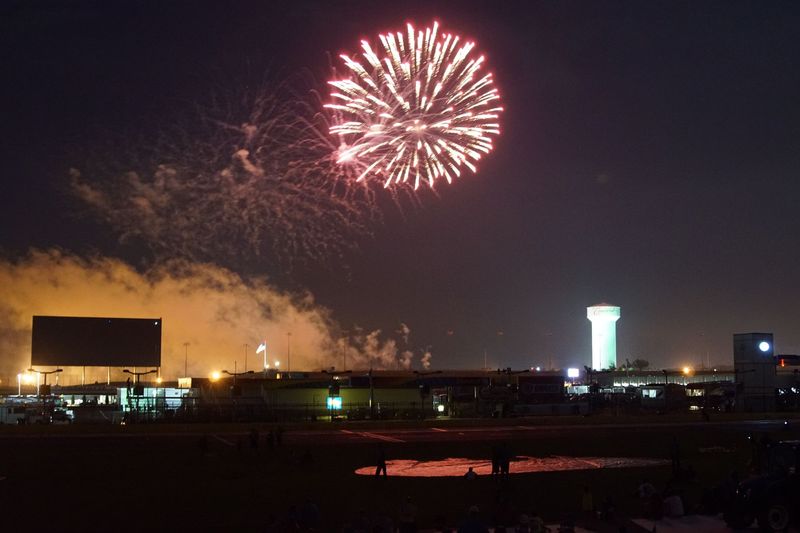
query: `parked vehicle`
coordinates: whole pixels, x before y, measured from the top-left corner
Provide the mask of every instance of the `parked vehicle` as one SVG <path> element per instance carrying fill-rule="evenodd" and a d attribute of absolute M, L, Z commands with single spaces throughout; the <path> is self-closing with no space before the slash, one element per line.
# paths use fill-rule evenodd
<path fill-rule="evenodd" d="M 5 424 L 16 424 L 23 425 L 26 421 L 26 406 L 22 404 L 5 404 L 0 406 L 0 423 Z"/>

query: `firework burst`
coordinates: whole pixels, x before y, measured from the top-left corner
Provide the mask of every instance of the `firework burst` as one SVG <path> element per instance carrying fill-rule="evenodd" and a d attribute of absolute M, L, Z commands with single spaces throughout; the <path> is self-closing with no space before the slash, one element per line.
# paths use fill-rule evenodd
<path fill-rule="evenodd" d="M 362 41 L 362 59 L 340 55 L 349 72 L 349 77 L 330 81 L 332 102 L 325 106 L 333 111 L 333 120 L 329 130 L 341 142 L 336 154 L 337 164 L 356 166 L 358 182 L 373 177 L 383 180 L 384 187 L 410 185 L 416 190 L 424 180 L 432 188 L 437 179 L 444 178 L 450 184 L 465 168 L 476 173 L 476 163 L 492 150 L 492 138 L 500 133 L 498 120 L 502 107 L 498 106 L 500 98 L 490 73 L 483 73 L 484 56 L 475 57 L 475 44 L 454 35 L 440 32 L 437 22 L 431 27 L 418 31 L 409 23 L 406 32 L 380 34 L 381 51 L 375 52 L 368 42 Z"/>

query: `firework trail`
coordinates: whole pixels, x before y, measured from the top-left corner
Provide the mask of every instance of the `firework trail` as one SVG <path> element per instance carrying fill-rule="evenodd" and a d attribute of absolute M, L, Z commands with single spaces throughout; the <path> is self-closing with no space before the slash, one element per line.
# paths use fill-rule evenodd
<path fill-rule="evenodd" d="M 137 144 L 121 163 L 103 153 L 89 169 L 71 169 L 71 191 L 120 236 L 120 242 L 145 246 L 158 259 L 174 257 L 226 263 L 255 259 L 290 269 L 297 263 L 340 264 L 341 258 L 356 248 L 360 239 L 370 234 L 370 224 L 378 215 L 368 188 L 349 180 L 337 179 L 343 176 L 331 154 L 333 147 L 317 102 L 298 97 L 285 84 L 276 90 L 264 86 L 236 97 L 215 98 L 181 126 Z"/>
<path fill-rule="evenodd" d="M 374 176 L 382 180 L 384 187 L 410 185 L 416 190 L 424 180 L 433 189 L 435 180 L 443 177 L 449 183 L 460 175 L 464 166 L 475 173 L 477 160 L 492 150 L 492 137 L 500 133 L 498 120 L 502 107 L 498 107 L 499 93 L 494 87 L 491 73 L 482 74 L 484 56 L 474 57 L 475 43 L 462 41 L 459 36 L 439 32 L 438 22 L 431 27 L 417 31 L 409 24 L 406 32 L 380 34 L 381 51 L 375 52 L 369 42 L 361 41 L 363 59 L 341 56 L 350 74 L 347 78 L 330 81 L 332 102 L 325 106 L 333 112 L 333 123 L 328 131 L 341 141 L 335 157 L 339 164 L 353 166 L 358 169 L 357 182 Z"/>

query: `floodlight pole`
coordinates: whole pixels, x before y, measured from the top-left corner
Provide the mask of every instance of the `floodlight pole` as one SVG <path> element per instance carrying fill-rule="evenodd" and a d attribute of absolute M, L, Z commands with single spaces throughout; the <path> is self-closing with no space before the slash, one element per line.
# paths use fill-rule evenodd
<path fill-rule="evenodd" d="M 369 383 L 369 401 L 370 419 L 373 420 L 374 418 L 374 395 L 373 374 L 373 370 L 371 366 L 368 373 Z"/>
<path fill-rule="evenodd" d="M 27 370 L 31 372 L 36 372 L 40 376 L 44 376 L 44 380 L 43 385 L 46 386 L 47 384 L 47 376 L 50 374 L 60 373 L 64 370 L 60 368 L 50 371 L 38 371 L 31 367 Z M 37 386 L 37 396 L 39 391 Z"/>
<path fill-rule="evenodd" d="M 290 348 L 291 332 L 287 332 L 287 372 L 289 373 L 289 377 L 291 377 L 291 355 Z"/>

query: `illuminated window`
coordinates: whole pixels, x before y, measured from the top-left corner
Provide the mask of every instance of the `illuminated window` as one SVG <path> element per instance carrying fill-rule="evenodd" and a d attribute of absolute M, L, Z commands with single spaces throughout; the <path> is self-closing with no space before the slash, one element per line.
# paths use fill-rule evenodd
<path fill-rule="evenodd" d="M 333 410 L 340 410 L 342 407 L 342 400 L 340 396 L 336 396 L 332 397 L 327 397 L 327 408 Z"/>

